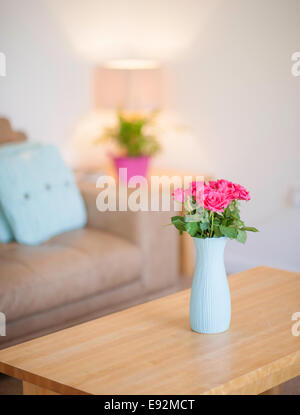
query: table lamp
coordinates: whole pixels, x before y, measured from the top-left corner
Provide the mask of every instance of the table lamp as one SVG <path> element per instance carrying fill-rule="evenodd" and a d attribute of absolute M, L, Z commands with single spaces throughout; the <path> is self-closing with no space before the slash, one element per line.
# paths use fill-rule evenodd
<path fill-rule="evenodd" d="M 152 60 L 130 59 L 108 61 L 95 69 L 93 80 L 94 107 L 97 109 L 108 109 L 115 110 L 119 108 L 132 111 L 149 111 L 162 108 L 163 94 L 163 88 L 162 69 L 158 61 Z"/>

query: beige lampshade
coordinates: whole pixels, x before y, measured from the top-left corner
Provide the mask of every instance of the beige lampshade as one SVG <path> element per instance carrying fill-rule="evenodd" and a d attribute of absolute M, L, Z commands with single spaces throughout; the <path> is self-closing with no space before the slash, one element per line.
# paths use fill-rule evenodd
<path fill-rule="evenodd" d="M 149 60 L 139 60 L 128 59 L 124 60 L 118 60 L 110 61 L 103 65 L 95 68 L 93 85 L 94 95 L 94 107 L 97 109 L 113 109 L 120 108 L 126 110 L 148 110 L 161 109 L 163 97 L 162 78 L 162 69 L 157 61 Z"/>

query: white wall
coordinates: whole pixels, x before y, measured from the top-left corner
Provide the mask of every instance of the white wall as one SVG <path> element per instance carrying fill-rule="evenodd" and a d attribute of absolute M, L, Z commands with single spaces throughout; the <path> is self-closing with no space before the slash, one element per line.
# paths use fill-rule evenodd
<path fill-rule="evenodd" d="M 90 107 L 90 70 L 95 62 L 108 57 L 134 55 L 163 59 L 176 83 L 172 105 L 181 112 L 195 133 L 195 139 L 182 143 L 173 142 L 172 158 L 167 152 L 160 159 L 165 165 L 215 173 L 217 176 L 235 180 L 247 186 L 251 191 L 253 198 L 245 213 L 253 224 L 283 210 L 286 205 L 286 196 L 291 186 L 298 186 L 300 169 L 299 156 L 300 152 L 299 135 L 300 78 L 291 77 L 291 54 L 300 49 L 300 0 L 132 0 L 128 2 L 117 0 L 104 1 L 90 0 L 0 0 L 0 51 L 7 55 L 7 78 L 0 78 L 0 114 L 9 116 L 15 126 L 26 130 L 31 138 L 63 144 L 69 136 L 76 119 Z"/>
<path fill-rule="evenodd" d="M 294 51 L 300 50 L 300 2 L 296 0 L 228 0 L 220 2 L 201 36 L 197 38 L 192 46 L 175 66 L 178 83 L 178 98 L 179 107 L 195 130 L 198 140 L 198 148 L 190 152 L 189 160 L 193 166 L 204 166 L 222 177 L 230 178 L 248 186 L 253 196 L 253 202 L 247 206 L 247 216 L 254 221 L 272 216 L 285 206 L 287 194 L 291 186 L 299 186 L 300 174 L 300 139 L 299 135 L 300 119 L 299 115 L 300 103 L 300 78 L 294 78 L 291 74 L 291 56 Z"/>
<path fill-rule="evenodd" d="M 59 25 L 47 8 L 47 1 L 41 0 L 0 0 L 0 51 L 6 54 L 7 77 L 0 77 L 0 115 L 9 117 L 14 127 L 23 129 L 31 139 L 42 141 L 50 141 L 62 146 L 66 138 L 70 133 L 74 122 L 80 115 L 90 107 L 90 66 L 79 58 L 71 48 Z"/>

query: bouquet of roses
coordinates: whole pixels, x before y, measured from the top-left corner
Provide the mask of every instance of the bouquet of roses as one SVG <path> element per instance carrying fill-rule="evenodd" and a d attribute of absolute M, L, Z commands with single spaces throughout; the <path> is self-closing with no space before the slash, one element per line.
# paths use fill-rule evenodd
<path fill-rule="evenodd" d="M 240 214 L 239 204 L 241 200 L 250 201 L 250 194 L 244 187 L 226 180 L 218 180 L 207 183 L 202 181 L 196 182 L 191 182 L 187 189 L 177 188 L 172 195 L 175 200 L 183 204 L 184 212 L 183 216 L 173 216 L 171 219 L 173 225 L 179 230 L 180 234 L 184 231 L 188 232 L 192 237 L 202 238 L 227 237 L 231 239 L 235 239 L 240 242 L 245 243 L 247 236 L 246 231 L 258 232 L 255 227 L 247 227 L 241 219 Z"/>

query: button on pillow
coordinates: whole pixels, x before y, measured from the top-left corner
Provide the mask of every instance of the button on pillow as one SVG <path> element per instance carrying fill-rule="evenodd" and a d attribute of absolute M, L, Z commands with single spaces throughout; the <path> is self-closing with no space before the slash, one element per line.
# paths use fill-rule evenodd
<path fill-rule="evenodd" d="M 86 213 L 84 204 L 71 171 L 65 164 L 56 148 L 50 145 L 44 145 L 13 154 L 1 159 L 0 168 L 0 201 L 16 240 L 20 243 L 30 245 L 40 244 L 53 236 L 63 232 L 83 227 L 86 222 Z"/>

